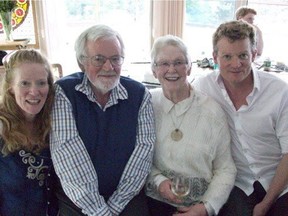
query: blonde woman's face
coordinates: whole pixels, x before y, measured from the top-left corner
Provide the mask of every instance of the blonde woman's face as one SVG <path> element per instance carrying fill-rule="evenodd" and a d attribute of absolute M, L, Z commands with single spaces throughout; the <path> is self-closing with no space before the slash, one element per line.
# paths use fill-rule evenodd
<path fill-rule="evenodd" d="M 30 121 L 34 119 L 36 115 L 40 112 L 44 105 L 46 101 L 48 94 L 49 90 L 48 79 L 48 73 L 45 69 L 44 65 L 36 63 L 22 63 L 14 71 L 15 75 L 14 80 L 11 87 L 11 92 L 15 97 L 16 103 L 21 109 L 23 113 L 26 118 L 26 120 Z"/>

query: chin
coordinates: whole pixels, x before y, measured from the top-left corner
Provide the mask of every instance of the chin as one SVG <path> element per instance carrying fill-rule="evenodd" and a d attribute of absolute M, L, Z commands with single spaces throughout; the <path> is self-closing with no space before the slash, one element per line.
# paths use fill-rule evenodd
<path fill-rule="evenodd" d="M 104 82 L 96 82 L 94 86 L 100 91 L 104 94 L 108 93 L 109 92 L 115 88 L 118 84 L 119 83 L 119 79 L 113 79 L 115 80 L 111 80 L 107 82 L 108 81 Z"/>

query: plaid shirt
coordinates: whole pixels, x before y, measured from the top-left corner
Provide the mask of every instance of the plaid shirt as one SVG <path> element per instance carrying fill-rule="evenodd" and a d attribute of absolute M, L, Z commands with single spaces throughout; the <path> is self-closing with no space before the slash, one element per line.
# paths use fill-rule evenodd
<path fill-rule="evenodd" d="M 53 123 L 53 127 L 50 138 L 51 152 L 52 158 L 56 172 L 61 181 L 63 189 L 68 197 L 80 208 L 84 214 L 102 216 L 115 215 L 119 215 L 128 203 L 142 188 L 144 184 L 151 167 L 155 139 L 154 116 L 151 101 L 151 95 L 146 88 L 141 106 L 139 110 L 137 133 L 135 148 L 126 166 L 122 175 L 116 191 L 112 195 L 106 203 L 103 197 L 99 194 L 98 185 L 97 174 L 92 162 L 83 142 L 80 137 L 77 130 L 71 103 L 60 86 L 55 83 L 56 91 L 55 102 L 52 113 Z M 124 100 L 128 99 L 128 91 L 120 84 L 112 90 L 109 100 L 103 110 L 104 111 L 111 106 L 117 105 L 118 100 Z M 75 90 L 87 95 L 87 100 L 97 103 L 93 92 L 86 76 L 84 76 L 83 83 L 76 85 Z"/>

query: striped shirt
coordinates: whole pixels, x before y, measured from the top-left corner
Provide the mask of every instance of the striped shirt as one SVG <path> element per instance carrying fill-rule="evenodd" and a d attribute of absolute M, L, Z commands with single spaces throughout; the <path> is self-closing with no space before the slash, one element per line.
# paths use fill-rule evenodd
<path fill-rule="evenodd" d="M 144 184 L 151 167 L 155 138 L 154 117 L 151 101 L 151 95 L 146 88 L 141 106 L 139 110 L 135 148 L 126 166 L 122 175 L 116 191 L 112 195 L 106 203 L 104 199 L 99 193 L 98 186 L 97 174 L 85 146 L 78 133 L 74 117 L 71 103 L 60 86 L 55 84 L 56 91 L 55 102 L 52 113 L 53 123 L 53 129 L 50 137 L 51 153 L 52 158 L 56 172 L 61 181 L 63 189 L 67 196 L 80 208 L 84 214 L 99 216 L 119 215 L 128 203 L 142 188 Z M 109 100 L 103 109 L 103 111 L 112 106 L 117 106 L 118 100 L 128 100 L 128 91 L 120 84 L 112 90 Z M 86 76 L 84 76 L 83 82 L 75 86 L 75 90 L 87 95 L 87 99 L 99 105 L 97 101 Z"/>

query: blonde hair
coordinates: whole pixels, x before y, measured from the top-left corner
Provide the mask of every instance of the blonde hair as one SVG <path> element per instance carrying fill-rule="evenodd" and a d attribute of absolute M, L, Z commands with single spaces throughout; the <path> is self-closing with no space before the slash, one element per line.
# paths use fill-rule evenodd
<path fill-rule="evenodd" d="M 23 148 L 32 152 L 37 153 L 48 146 L 49 142 L 49 137 L 48 135 L 51 128 L 51 120 L 50 115 L 54 98 L 53 77 L 51 67 L 46 58 L 37 51 L 32 49 L 27 50 L 19 50 L 5 56 L 3 62 L 5 69 L 5 75 L 2 81 L 2 91 L 0 107 L 0 120 L 2 121 L 3 127 L 1 137 L 4 141 L 1 151 L 4 155 L 14 152 Z M 32 143 L 28 130 L 25 125 L 25 120 L 24 116 L 16 102 L 15 96 L 9 91 L 13 82 L 15 75 L 15 69 L 19 67 L 23 63 L 38 63 L 44 65 L 45 69 L 47 72 L 47 77 L 49 89 L 46 101 L 41 111 L 36 116 L 34 124 L 35 124 L 35 138 Z"/>

